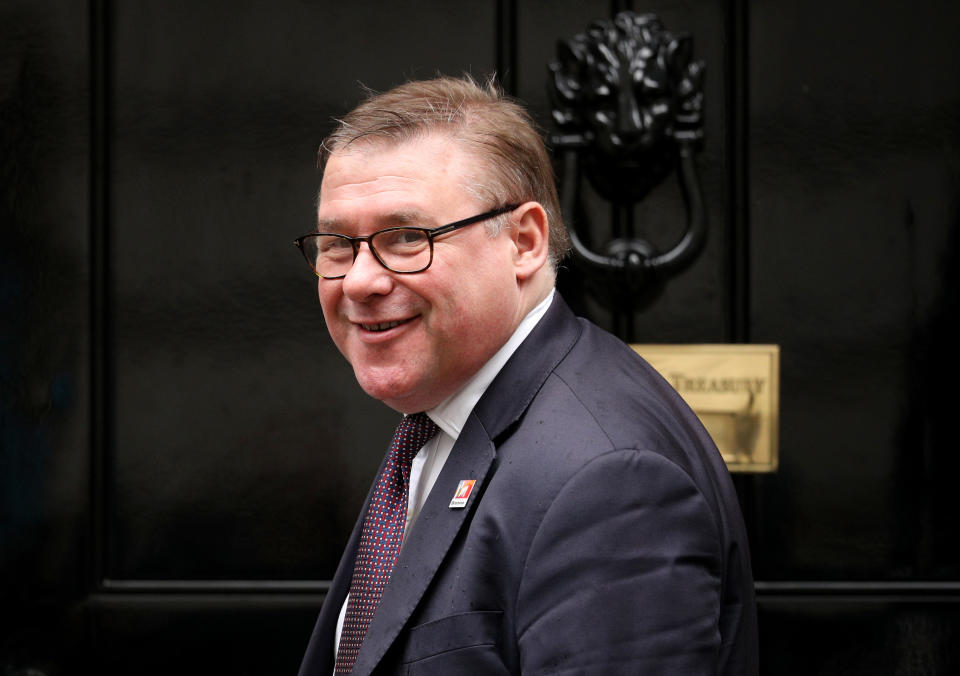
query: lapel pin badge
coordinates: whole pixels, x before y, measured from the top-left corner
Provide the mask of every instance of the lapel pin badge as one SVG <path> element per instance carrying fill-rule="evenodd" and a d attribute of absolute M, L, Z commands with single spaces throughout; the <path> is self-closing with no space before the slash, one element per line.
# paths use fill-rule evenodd
<path fill-rule="evenodd" d="M 457 509 L 465 507 L 473 490 L 476 480 L 472 479 L 467 480 L 461 480 L 459 483 L 454 496 L 449 505 L 449 509 Z"/>

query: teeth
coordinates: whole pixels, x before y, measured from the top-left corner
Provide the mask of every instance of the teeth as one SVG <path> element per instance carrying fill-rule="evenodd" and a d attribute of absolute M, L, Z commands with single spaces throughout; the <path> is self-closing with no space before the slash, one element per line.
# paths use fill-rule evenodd
<path fill-rule="evenodd" d="M 388 322 L 384 322 L 375 324 L 362 324 L 363 328 L 370 331 L 384 331 L 399 325 L 403 322 L 400 321 L 392 321 Z"/>

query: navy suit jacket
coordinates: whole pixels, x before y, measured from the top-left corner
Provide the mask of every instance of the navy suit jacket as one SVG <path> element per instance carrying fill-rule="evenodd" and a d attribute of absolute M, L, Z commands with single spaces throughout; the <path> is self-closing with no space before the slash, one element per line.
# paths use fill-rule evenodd
<path fill-rule="evenodd" d="M 506 674 L 573 674 L 756 675 L 757 669 L 756 619 L 747 541 L 735 491 L 723 461 L 703 427 L 673 389 L 643 360 L 616 338 L 574 315 L 558 295 L 545 316 L 509 360 L 473 410 L 415 523 L 405 537 L 405 544 L 360 651 L 353 674 L 467 675 Z M 349 541 L 320 614 L 300 670 L 300 676 L 330 676 L 334 663 L 334 633 L 338 614 L 348 592 L 365 506 Z M 452 509 L 448 505 L 461 479 L 477 480 L 466 508 Z"/>

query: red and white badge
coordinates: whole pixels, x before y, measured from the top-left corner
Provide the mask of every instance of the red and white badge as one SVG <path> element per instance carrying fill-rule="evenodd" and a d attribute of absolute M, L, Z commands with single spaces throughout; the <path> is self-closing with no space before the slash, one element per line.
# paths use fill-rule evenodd
<path fill-rule="evenodd" d="M 449 505 L 450 509 L 465 507 L 473 490 L 476 480 L 472 479 L 460 481 L 454 496 Z"/>

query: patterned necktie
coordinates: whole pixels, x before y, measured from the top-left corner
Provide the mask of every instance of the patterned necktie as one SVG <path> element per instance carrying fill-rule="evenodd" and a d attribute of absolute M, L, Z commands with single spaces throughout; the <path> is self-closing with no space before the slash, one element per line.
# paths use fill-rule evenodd
<path fill-rule="evenodd" d="M 397 429 L 390 447 L 387 461 L 375 487 L 363 526 L 350 588 L 350 594 L 336 658 L 335 675 L 349 674 L 354 666 L 361 645 L 397 559 L 403 537 L 407 511 L 410 470 L 413 458 L 424 444 L 434 436 L 438 428 L 423 412 L 405 416 Z"/>

